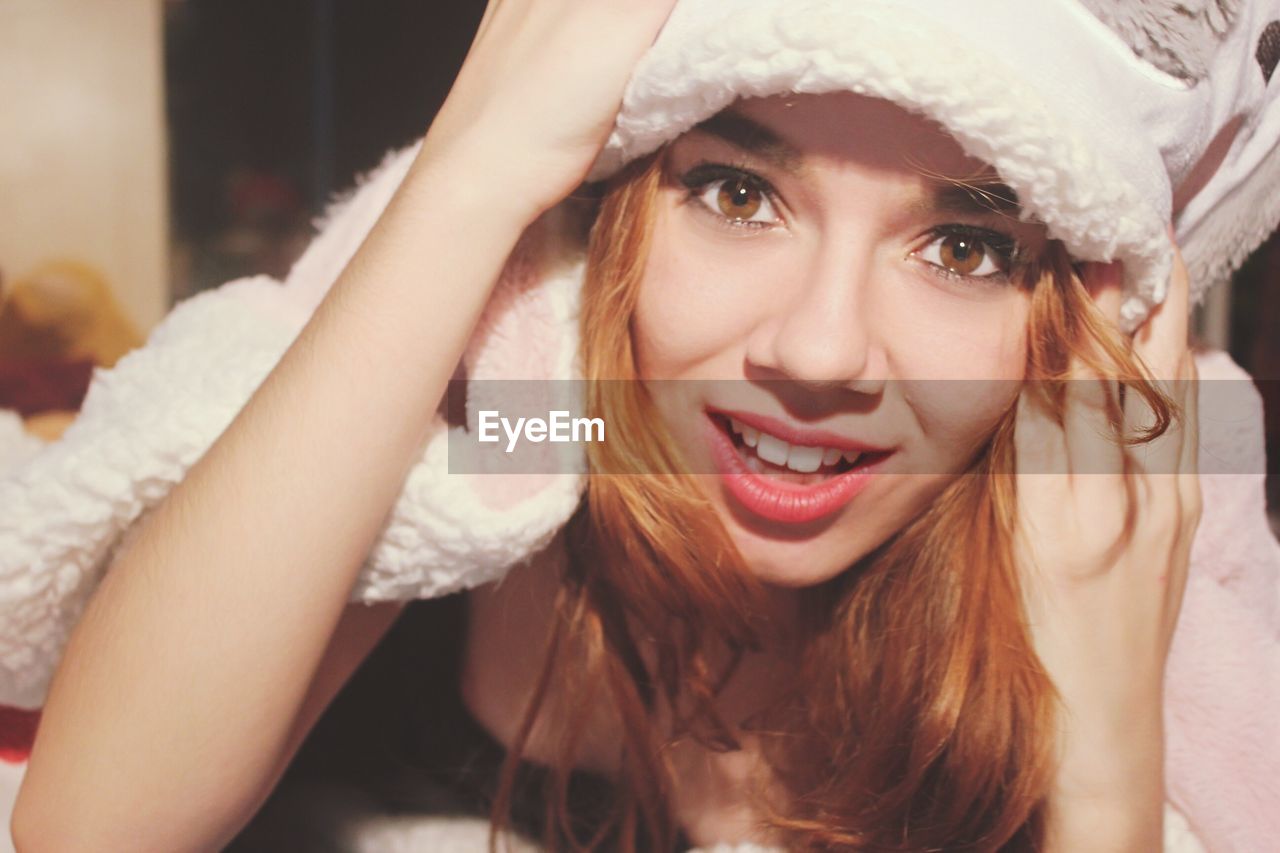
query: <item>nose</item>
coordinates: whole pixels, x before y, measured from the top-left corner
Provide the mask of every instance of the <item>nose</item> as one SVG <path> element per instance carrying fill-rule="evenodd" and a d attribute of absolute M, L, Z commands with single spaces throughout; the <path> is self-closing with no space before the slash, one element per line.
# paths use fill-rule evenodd
<path fill-rule="evenodd" d="M 881 394 L 886 380 L 887 360 L 875 316 L 877 299 L 873 283 L 874 258 L 870 247 L 846 243 L 816 252 L 810 263 L 798 265 L 795 277 L 779 282 L 774 303 L 766 308 L 747 341 L 748 370 L 763 378 L 791 380 L 820 389 L 848 389 L 867 394 Z"/>

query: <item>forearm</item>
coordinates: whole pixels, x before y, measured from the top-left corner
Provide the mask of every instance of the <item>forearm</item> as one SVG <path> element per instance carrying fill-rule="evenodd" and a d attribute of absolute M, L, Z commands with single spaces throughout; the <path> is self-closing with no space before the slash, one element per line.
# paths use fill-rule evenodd
<path fill-rule="evenodd" d="M 84 842 L 96 849 L 209 849 L 247 818 L 288 743 L 290 729 L 361 564 L 403 483 L 485 300 L 526 220 L 497 190 L 487 194 L 476 171 L 459 174 L 420 160 L 367 240 L 295 342 L 238 417 L 115 560 L 73 634 L 53 682 L 13 823 L 41 850 L 50 834 L 61 834 L 59 849 Z"/>

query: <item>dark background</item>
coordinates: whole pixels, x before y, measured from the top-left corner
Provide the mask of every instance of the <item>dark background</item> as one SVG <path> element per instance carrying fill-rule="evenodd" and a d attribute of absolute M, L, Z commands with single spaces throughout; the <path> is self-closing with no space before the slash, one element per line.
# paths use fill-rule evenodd
<path fill-rule="evenodd" d="M 248 273 L 283 274 L 311 234 L 311 221 L 333 194 L 349 187 L 355 176 L 376 166 L 385 153 L 420 138 L 449 90 L 484 10 L 483 0 L 171 0 L 166 5 L 166 64 L 176 298 Z"/>

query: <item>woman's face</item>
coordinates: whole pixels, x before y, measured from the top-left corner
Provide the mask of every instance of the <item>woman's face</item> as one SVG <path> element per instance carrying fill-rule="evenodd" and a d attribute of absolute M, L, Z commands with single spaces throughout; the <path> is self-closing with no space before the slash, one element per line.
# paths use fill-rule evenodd
<path fill-rule="evenodd" d="M 1018 393 L 1024 372 L 1029 293 L 1013 281 L 1020 262 L 1043 251 L 1043 228 L 1017 221 L 1013 195 L 939 127 L 886 102 L 842 93 L 744 100 L 670 144 L 648 259 L 632 323 L 637 367 L 677 441 L 752 571 L 768 582 L 792 588 L 818 583 L 841 572 L 899 530 L 969 464 Z"/>

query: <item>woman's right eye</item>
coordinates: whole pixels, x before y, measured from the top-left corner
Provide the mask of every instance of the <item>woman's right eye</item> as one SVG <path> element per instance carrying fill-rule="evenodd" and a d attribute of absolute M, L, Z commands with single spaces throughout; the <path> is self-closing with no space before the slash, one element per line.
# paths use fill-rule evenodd
<path fill-rule="evenodd" d="M 726 227 L 735 229 L 768 227 L 782 222 L 775 209 L 773 189 L 764 180 L 746 171 L 726 166 L 707 164 L 690 170 L 680 180 L 689 190 L 687 198 L 695 203 L 698 209 Z"/>

